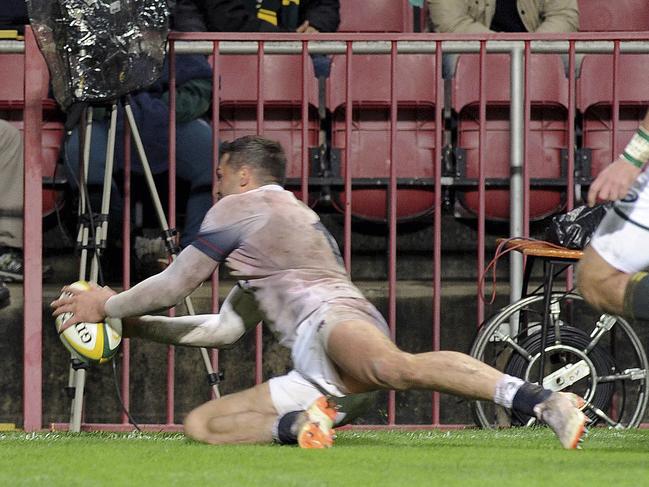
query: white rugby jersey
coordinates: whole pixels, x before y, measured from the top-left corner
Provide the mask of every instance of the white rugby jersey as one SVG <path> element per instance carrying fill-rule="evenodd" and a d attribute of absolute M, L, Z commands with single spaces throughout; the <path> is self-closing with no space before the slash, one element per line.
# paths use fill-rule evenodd
<path fill-rule="evenodd" d="M 323 303 L 340 297 L 364 299 L 363 295 L 352 283 L 345 269 L 336 242 L 320 221 L 319 216 L 290 193 L 277 185 L 266 185 L 254 190 L 224 197 L 213 206 L 206 215 L 198 235 L 192 245 L 218 262 L 225 262 L 232 276 L 245 282 L 245 286 L 253 291 L 267 324 L 283 345 L 290 347 L 293 343 L 298 325 Z"/>

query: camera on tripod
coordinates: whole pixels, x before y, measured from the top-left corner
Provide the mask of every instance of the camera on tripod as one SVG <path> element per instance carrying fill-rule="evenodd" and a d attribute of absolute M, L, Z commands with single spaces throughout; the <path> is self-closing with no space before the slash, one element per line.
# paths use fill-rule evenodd
<path fill-rule="evenodd" d="M 97 103 L 110 101 L 150 85 L 160 77 L 165 55 L 169 18 L 169 10 L 164 0 L 27 0 L 31 23 L 40 48 L 50 69 L 54 96 L 65 111 L 75 102 Z"/>

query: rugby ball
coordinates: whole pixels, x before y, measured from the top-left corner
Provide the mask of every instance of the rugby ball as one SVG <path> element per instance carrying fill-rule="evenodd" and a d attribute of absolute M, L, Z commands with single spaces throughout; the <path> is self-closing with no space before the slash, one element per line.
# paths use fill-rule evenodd
<path fill-rule="evenodd" d="M 122 339 L 122 324 L 120 319 L 108 318 L 104 323 L 78 323 L 64 330 L 59 336 L 63 344 L 73 356 L 86 363 L 93 364 L 102 364 L 110 361 L 117 351 Z M 71 317 L 74 313 L 64 313 L 56 317 L 55 323 L 57 332 L 66 320 Z M 69 286 L 82 290 L 90 290 L 90 285 L 84 281 L 78 281 Z"/>

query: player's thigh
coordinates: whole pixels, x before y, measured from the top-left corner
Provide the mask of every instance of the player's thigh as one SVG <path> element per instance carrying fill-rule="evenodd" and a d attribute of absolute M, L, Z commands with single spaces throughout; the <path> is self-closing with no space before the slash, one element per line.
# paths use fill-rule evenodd
<path fill-rule="evenodd" d="M 327 355 L 334 362 L 347 389 L 351 393 L 356 393 L 369 391 L 385 387 L 388 383 L 402 375 L 409 364 L 409 354 L 398 349 L 395 344 L 372 323 L 360 320 L 350 320 L 338 323 L 334 326 L 329 334 L 327 342 Z"/>
<path fill-rule="evenodd" d="M 605 311 L 618 314 L 623 312 L 623 306 L 625 290 L 631 275 L 617 269 L 598 253 L 593 246 L 587 246 L 577 268 L 577 284 L 580 294 L 595 308 Z"/>
<path fill-rule="evenodd" d="M 610 265 L 606 259 L 602 257 L 594 247 L 589 245 L 584 249 L 582 257 L 577 266 L 577 271 L 578 283 L 586 285 L 590 282 L 594 282 L 605 281 L 621 271 Z"/>

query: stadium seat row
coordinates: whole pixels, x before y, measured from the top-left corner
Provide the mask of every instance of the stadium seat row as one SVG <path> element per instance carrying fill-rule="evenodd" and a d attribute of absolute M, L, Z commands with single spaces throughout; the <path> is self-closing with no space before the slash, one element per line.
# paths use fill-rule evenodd
<path fill-rule="evenodd" d="M 620 112 L 616 138 L 612 142 L 613 61 L 610 55 L 585 55 L 576 87 L 576 107 L 584 121 L 577 128 L 583 135 L 581 142 L 588 165 L 581 169 L 584 177 L 594 176 L 611 161 L 636 128 L 649 101 L 649 85 L 644 81 L 649 73 L 648 55 L 626 54 L 620 56 L 616 88 L 619 95 Z M 352 119 L 351 136 L 352 178 L 388 179 L 390 166 L 390 58 L 386 55 L 354 55 L 351 64 Z M 400 54 L 397 59 L 396 101 L 397 107 L 397 177 L 427 180 L 434 176 L 436 84 L 434 80 L 434 56 Z M 529 63 L 531 115 L 526 163 L 532 178 L 559 180 L 566 175 L 568 130 L 568 81 L 560 55 L 534 54 Z M 262 131 L 266 136 L 280 140 L 289 152 L 289 177 L 298 178 L 302 175 L 301 62 L 300 56 L 276 56 L 264 63 L 263 82 L 264 117 Z M 485 157 L 486 178 L 507 178 L 509 174 L 509 139 L 510 74 L 509 55 L 489 54 L 484 75 L 487 107 Z M 455 152 L 461 160 L 455 172 L 462 178 L 476 178 L 478 172 L 479 126 L 479 56 L 461 55 L 451 89 L 452 108 L 456 115 Z M 241 72 L 256 73 L 256 57 L 224 56 L 221 65 L 221 137 L 228 139 L 257 132 L 257 81 L 254 73 L 239 83 Z M 331 115 L 331 143 L 342 170 L 336 176 L 344 177 L 346 136 L 346 56 L 334 56 L 328 87 L 327 108 Z M 383 219 L 386 214 L 385 189 L 359 189 L 354 200 L 354 214 L 372 219 Z M 417 188 L 400 190 L 398 214 L 401 218 L 412 217 L 430 210 L 434 197 L 430 189 Z M 541 218 L 560 210 L 565 203 L 562 190 L 539 189 L 534 191 L 530 210 L 532 218 Z M 320 126 L 317 114 L 317 82 L 311 75 L 307 79 L 309 98 L 308 147 L 317 147 Z M 491 219 L 507 219 L 509 214 L 509 193 L 504 190 L 490 192 L 487 215 Z M 461 201 L 470 212 L 477 211 L 477 194 L 469 191 L 462 194 Z"/>

